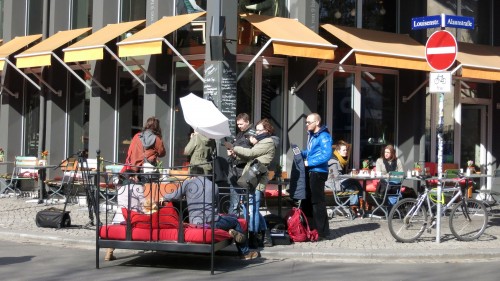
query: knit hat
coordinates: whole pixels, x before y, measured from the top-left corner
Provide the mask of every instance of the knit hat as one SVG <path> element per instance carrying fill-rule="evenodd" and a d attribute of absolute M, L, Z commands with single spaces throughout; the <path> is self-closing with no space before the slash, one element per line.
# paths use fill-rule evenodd
<path fill-rule="evenodd" d="M 255 130 L 253 129 L 249 129 L 245 134 L 245 136 L 255 136 L 253 137 L 257 136 L 257 134 Z"/>

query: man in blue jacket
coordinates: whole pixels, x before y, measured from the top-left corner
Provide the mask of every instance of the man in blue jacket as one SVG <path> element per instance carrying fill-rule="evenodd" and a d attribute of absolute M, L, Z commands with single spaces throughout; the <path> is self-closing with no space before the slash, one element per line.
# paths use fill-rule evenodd
<path fill-rule="evenodd" d="M 324 190 L 325 185 L 328 175 L 328 162 L 332 155 L 332 138 L 326 126 L 321 126 L 321 117 L 316 113 L 312 113 L 306 117 L 306 127 L 308 134 L 307 148 L 302 151 L 302 156 L 304 160 L 304 165 L 306 169 L 306 192 L 307 196 L 303 209 L 307 216 L 312 217 L 312 224 L 318 232 L 319 236 L 319 241 L 325 239 L 329 234 L 329 225 L 326 207 L 326 200 Z"/>

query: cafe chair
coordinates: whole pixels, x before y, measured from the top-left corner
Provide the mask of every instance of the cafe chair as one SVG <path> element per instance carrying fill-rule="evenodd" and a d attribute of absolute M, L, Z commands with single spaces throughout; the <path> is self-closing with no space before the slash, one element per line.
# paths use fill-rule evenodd
<path fill-rule="evenodd" d="M 370 197 L 375 205 L 372 211 L 370 216 L 371 218 L 376 217 L 380 218 L 384 217 L 387 218 L 390 210 L 399 200 L 402 197 L 401 190 L 402 183 L 405 175 L 404 172 L 400 172 L 392 171 L 394 172 L 389 172 L 389 176 L 387 180 L 381 180 L 379 183 L 375 192 L 369 192 Z M 385 216 L 376 215 L 381 211 Z"/>
<path fill-rule="evenodd" d="M 37 157 L 31 156 L 16 156 L 15 159 L 14 166 L 10 182 L 6 189 L 5 188 L 4 193 L 13 192 L 17 198 L 17 196 L 26 196 L 33 195 L 37 187 L 35 183 L 38 179 L 38 170 L 31 168 L 38 165 L 38 161 Z"/>
<path fill-rule="evenodd" d="M 77 171 L 78 167 L 78 162 L 76 158 L 70 158 L 63 160 L 59 166 L 63 174 L 62 179 L 60 176 L 49 180 L 46 180 L 46 184 L 48 188 L 49 193 L 48 198 L 49 200 L 62 199 L 69 200 L 70 194 L 69 193 L 75 181 Z"/>
<path fill-rule="evenodd" d="M 482 196 L 482 202 L 486 205 L 489 210 L 490 213 L 493 213 L 493 207 L 497 205 L 498 205 L 498 201 L 500 197 L 500 169 L 498 169 L 494 171 L 494 175 L 491 181 L 491 185 L 490 189 L 483 190 L 479 190 L 479 192 Z M 496 214 L 498 215 L 498 210 L 496 210 L 497 212 Z M 478 199 L 480 198 L 475 198 Z"/>
<path fill-rule="evenodd" d="M 337 191 L 333 190 L 333 195 L 335 203 L 333 207 L 333 211 L 331 214 L 331 219 L 332 217 L 339 213 L 351 220 L 356 219 L 354 218 L 358 215 L 355 214 L 350 206 L 351 196 L 357 196 L 359 192 L 360 191 Z"/>

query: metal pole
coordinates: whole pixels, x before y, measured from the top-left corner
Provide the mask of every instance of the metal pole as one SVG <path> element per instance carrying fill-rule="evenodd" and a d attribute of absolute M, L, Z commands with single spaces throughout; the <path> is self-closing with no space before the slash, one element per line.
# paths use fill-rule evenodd
<path fill-rule="evenodd" d="M 438 175 L 437 196 L 437 200 L 436 225 L 436 242 L 440 244 L 441 228 L 441 217 L 442 203 L 441 205 L 442 199 L 442 180 L 443 148 L 443 127 L 444 121 L 443 123 L 444 115 L 444 93 L 439 93 L 439 115 L 437 131 L 438 143 Z"/>

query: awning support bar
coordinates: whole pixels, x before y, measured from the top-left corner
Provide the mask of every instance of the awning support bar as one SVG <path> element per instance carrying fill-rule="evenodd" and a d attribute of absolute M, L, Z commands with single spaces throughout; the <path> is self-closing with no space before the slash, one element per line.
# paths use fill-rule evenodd
<path fill-rule="evenodd" d="M 111 87 L 109 87 L 105 88 L 100 82 L 96 80 L 92 74 L 91 74 L 89 70 L 82 66 L 79 62 L 75 62 L 78 67 L 87 75 L 91 78 L 92 82 L 96 83 L 97 86 L 101 89 L 109 94 L 111 94 Z M 84 81 L 87 86 L 88 84 Z M 91 88 L 90 84 L 89 87 L 90 88 Z"/>
<path fill-rule="evenodd" d="M 340 66 L 341 65 L 336 65 L 335 67 L 328 71 L 326 76 L 323 79 L 318 85 L 317 89 L 318 89 L 326 82 L 330 75 L 332 75 Z"/>
<path fill-rule="evenodd" d="M 402 102 L 406 103 L 408 101 L 419 91 L 425 86 L 428 84 L 429 80 L 429 78 L 428 78 L 420 85 L 408 96 L 403 96 L 402 98 Z"/>
<path fill-rule="evenodd" d="M 193 67 L 178 51 L 166 38 L 163 38 L 163 42 L 179 57 L 194 74 L 195 74 L 204 84 L 205 80 Z"/>
<path fill-rule="evenodd" d="M 134 73 L 133 72 L 119 57 L 106 46 L 104 46 L 104 48 L 116 61 L 122 65 L 123 68 L 131 74 L 133 78 L 137 80 L 138 83 L 145 87 L 145 83 Z"/>
<path fill-rule="evenodd" d="M 143 72 L 145 76 L 150 78 L 153 83 L 159 88 L 164 91 L 167 91 L 167 84 L 165 84 L 161 85 L 140 63 L 132 57 L 129 57 L 129 59 L 133 61 Z"/>
<path fill-rule="evenodd" d="M 308 82 L 311 77 L 315 74 L 318 69 L 325 61 L 326 60 L 321 60 L 323 61 L 318 62 L 317 66 L 310 72 L 300 84 L 296 87 L 294 91 L 295 93 L 299 91 L 303 86 L 306 82 Z"/>
<path fill-rule="evenodd" d="M 456 71 L 457 72 L 461 67 L 462 69 L 463 64 L 459 64 L 458 66 L 451 71 L 451 75 L 454 75 Z"/>
<path fill-rule="evenodd" d="M 16 98 L 20 97 L 19 96 L 19 93 L 16 92 L 16 93 L 11 92 L 8 88 L 3 85 L 1 85 L 0 92 L 0 96 L 3 91 L 4 91 L 8 93 L 10 95 Z"/>
<path fill-rule="evenodd" d="M 237 82 L 241 79 L 243 75 L 247 72 L 250 67 L 257 59 L 262 53 L 274 40 L 272 37 L 271 39 L 266 42 L 266 43 L 257 53 L 243 70 L 237 78 Z"/>
<path fill-rule="evenodd" d="M 29 67 L 25 69 L 30 72 L 32 74 L 44 85 L 52 92 L 58 96 L 60 97 L 62 96 L 62 92 L 61 90 L 57 91 L 45 81 L 42 77 L 31 70 Z"/>
<path fill-rule="evenodd" d="M 40 91 L 41 89 L 40 85 L 37 84 L 15 65 L 7 59 L 4 60 L 11 66 L 27 80 L 36 88 Z"/>
<path fill-rule="evenodd" d="M 353 49 L 351 49 L 342 59 L 339 63 L 339 64 L 343 64 L 348 57 L 352 55 L 353 52 L 354 54 L 355 50 Z"/>
<path fill-rule="evenodd" d="M 86 87 L 90 90 L 92 90 L 92 89 L 91 85 L 87 84 L 85 80 L 82 78 L 72 69 L 60 58 L 55 54 L 52 51 L 52 56 L 55 58 L 75 77 Z M 96 83 L 101 89 L 109 94 L 111 93 L 111 89 L 110 87 L 106 88 L 104 88 L 101 84 L 94 80 Z"/>

